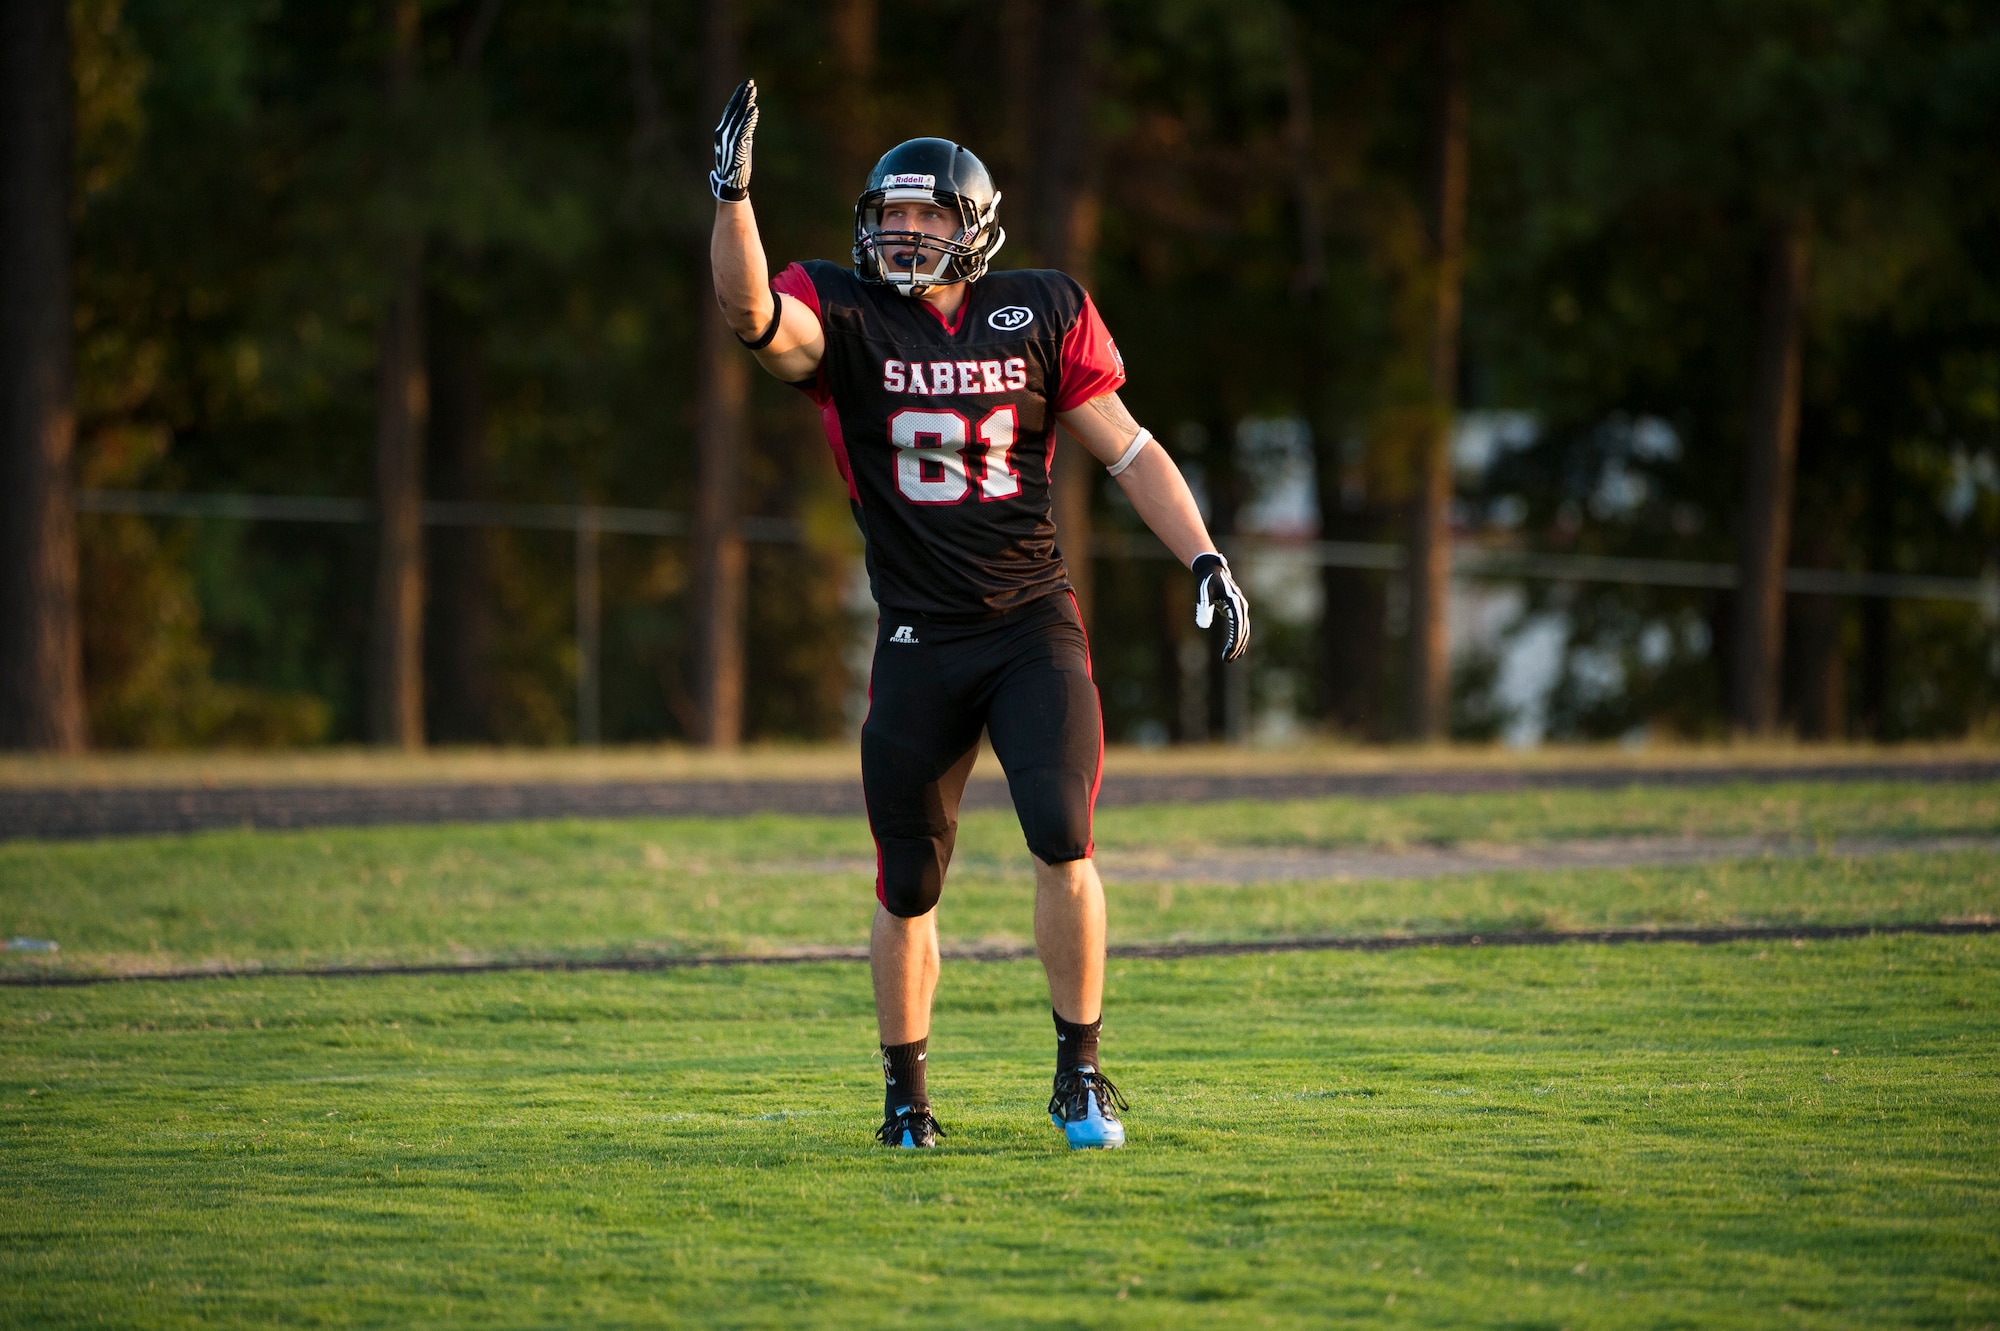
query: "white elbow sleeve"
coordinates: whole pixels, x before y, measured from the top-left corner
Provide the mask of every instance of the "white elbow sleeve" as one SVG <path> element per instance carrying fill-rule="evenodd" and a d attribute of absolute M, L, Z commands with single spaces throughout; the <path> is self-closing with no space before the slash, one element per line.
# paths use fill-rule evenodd
<path fill-rule="evenodd" d="M 1129 468 L 1153 437 L 1149 430 L 1142 427 L 1119 459 L 1108 467 L 1109 476 L 1117 477 Z"/>

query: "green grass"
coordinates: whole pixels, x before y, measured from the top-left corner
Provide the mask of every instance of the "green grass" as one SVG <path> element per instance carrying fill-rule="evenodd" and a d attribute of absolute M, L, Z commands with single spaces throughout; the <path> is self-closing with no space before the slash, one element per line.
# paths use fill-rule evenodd
<path fill-rule="evenodd" d="M 1196 850 L 1209 843 L 1295 847 L 1377 846 L 1416 843 L 1516 843 L 1566 838 L 1659 835 L 1816 838 L 1993 832 L 2000 827 L 2000 784 L 1873 782 L 1849 784 L 1740 785 L 1703 788 L 1634 785 L 1611 791 L 1531 791 L 1475 795 L 1427 795 L 1378 800 L 1326 799 L 1262 803 L 1242 802 L 1104 810 L 1099 815 L 1098 844 L 1114 848 Z"/>
<path fill-rule="evenodd" d="M 1127 1151 L 1073 1157 L 1040 1117 L 1051 1041 L 1039 973 L 1032 964 L 948 965 L 932 1047 L 946 1148 L 915 1159 L 870 1146 L 879 1092 L 865 967 L 843 964 L 630 975 L 235 981 L 0 992 L 0 1322 L 10 1326 L 383 1325 L 812 1327 L 1315 1327 L 1348 1321 L 1427 1326 L 1988 1326 L 2000 1316 L 2000 938 L 1902 938 L 1776 946 L 1585 946 L 1113 963 L 1106 1059 L 1134 1100 Z"/>
<path fill-rule="evenodd" d="M 60 956 L 0 955 L 0 970 L 126 971 L 207 965 L 370 964 L 551 955 L 738 953 L 863 944 L 871 907 L 870 843 L 862 820 L 767 817 L 361 829 L 0 845 L 0 933 L 58 939 Z M 1112 934 L 1123 942 L 1320 934 L 1746 923 L 1846 923 L 1991 917 L 2000 911 L 2000 855 L 1963 851 L 1611 871 L 1513 872 L 1402 882 L 1253 884 L 1115 883 L 1109 888 Z M 1887 784 L 1555 793 L 1106 809 L 1099 818 L 1099 845 L 1108 864 L 1122 852 L 1544 840 L 1568 836 L 1752 834 L 1807 838 L 1991 832 L 2000 825 L 2000 786 Z M 950 941 L 1024 943 L 1029 932 L 1027 859 L 1010 812 L 968 815 L 940 921 Z"/>
<path fill-rule="evenodd" d="M 1073 1157 L 1040 1115 L 1050 1061 L 1046 996 L 1033 963 L 948 964 L 933 1036 L 933 1083 L 950 1136 L 936 1155 L 912 1159 L 870 1145 L 880 1095 L 866 969 L 853 963 L 621 974 L 246 980 L 0 991 L 0 1324 L 1111 1327 L 1318 1326 L 1351 1320 L 1441 1326 L 1991 1326 L 2000 1320 L 2000 936 L 1756 945 L 1414 951 L 1113 963 L 1106 1058 L 1135 1101 L 1127 1152 Z M 870 910 L 866 830 L 858 820 L 764 818 L 380 829 L 0 846 L 0 931 L 61 938 L 65 971 L 228 962 L 375 962 L 556 953 L 745 951 L 861 942 Z M 1993 915 L 2000 900 L 2000 855 L 1911 851 L 1896 855 L 1346 884 L 1112 884 L 1113 935 L 1128 940 L 1611 924 L 1883 921 Z M 1909 836 L 1994 830 L 1995 787 L 1882 786 L 1544 794 L 1105 811 L 1104 854 L 1641 835 Z M 1026 938 L 1029 880 L 1010 816 L 969 817 L 942 922 L 953 940 Z"/>

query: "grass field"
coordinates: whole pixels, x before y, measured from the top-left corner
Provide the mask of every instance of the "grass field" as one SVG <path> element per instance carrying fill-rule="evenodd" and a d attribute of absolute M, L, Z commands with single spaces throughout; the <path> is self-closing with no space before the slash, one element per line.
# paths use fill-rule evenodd
<path fill-rule="evenodd" d="M 867 1141 L 880 1103 L 865 968 L 851 964 L 641 975 L 233 981 L 0 994 L 6 1051 L 0 1089 L 8 1204 L 0 1210 L 0 1318 L 11 1326 L 357 1324 L 1052 1327 L 1317 1326 L 1349 1320 L 1442 1326 L 1986 1326 L 2000 1318 L 2000 939 L 1901 938 L 1777 947 L 1668 945 L 1114 963 L 1106 1057 L 1135 1102 L 1127 1151 L 1076 1157 L 1046 1124 L 1047 1011 L 1033 963 L 950 967 L 933 1038 L 935 1086 L 950 1139 L 933 1157 L 894 1156 Z"/>
<path fill-rule="evenodd" d="M 1031 962 L 948 964 L 931 1046 L 945 1148 L 916 1158 L 872 1146 L 880 1092 L 866 967 L 844 963 L 627 974 L 245 979 L 0 990 L 0 1325 L 1307 1327 L 1349 1322 L 1443 1326 L 1996 1326 L 2000 1304 L 2000 936 L 1406 951 L 1113 962 L 1107 1006 L 1106 1065 L 1133 1098 L 1127 1151 L 1073 1156 L 1043 1117 L 1052 1042 L 1039 968 Z M 0 931 L 62 938 L 62 969 L 639 951 L 733 951 L 860 942 L 867 917 L 866 830 L 852 820 L 762 819 L 396 829 L 0 846 Z M 1986 916 L 2000 909 L 2000 855 L 1972 851 L 1352 884 L 1114 886 L 1113 930 L 1126 940 L 1616 922 L 1876 921 Z M 1905 836 L 1993 830 L 1996 787 L 1887 786 L 1503 796 L 1107 811 L 1099 827 L 1104 854 L 1629 835 Z M 1027 886 L 1014 829 L 986 815 L 968 819 L 944 924 L 959 940 L 1026 935 Z"/>
<path fill-rule="evenodd" d="M 0 953 L 0 971 L 110 972 L 221 965 L 379 964 L 523 957 L 767 952 L 865 943 L 872 886 L 871 844 L 863 820 L 764 817 L 209 834 L 85 843 L 0 843 L 0 932 L 59 940 L 59 957 Z M 1495 873 L 1425 881 L 1224 885 L 1124 882 L 1109 887 L 1114 941 L 1131 942 L 1360 933 L 1745 923 L 1828 924 L 1993 917 L 2000 909 L 2000 855 L 1915 853 L 1862 859 L 1770 860 L 1676 868 Z M 1229 847 L 1391 846 L 1420 843 L 1541 841 L 1580 836 L 1757 834 L 1815 841 L 1835 836 L 1989 833 L 2000 827 L 2000 785 L 1875 785 L 1664 789 L 1106 809 L 1097 823 L 1101 857 L 1226 851 Z M 967 816 L 940 925 L 954 943 L 1024 943 L 1029 932 L 1027 859 L 1010 813 Z"/>

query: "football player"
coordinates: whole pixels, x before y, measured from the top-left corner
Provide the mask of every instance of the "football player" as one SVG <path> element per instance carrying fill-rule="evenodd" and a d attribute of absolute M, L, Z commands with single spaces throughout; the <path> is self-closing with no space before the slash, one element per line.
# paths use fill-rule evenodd
<path fill-rule="evenodd" d="M 1196 622 L 1206 629 L 1220 611 L 1223 659 L 1240 657 L 1248 642 L 1248 608 L 1174 461 L 1119 401 L 1124 365 L 1088 293 L 1060 271 L 989 271 L 1005 237 L 996 215 L 1001 198 L 977 156 L 946 139 L 918 138 L 893 147 L 869 173 L 855 208 L 851 270 L 823 260 L 793 264 L 771 278 L 749 197 L 758 93 L 747 80 L 733 94 L 714 136 L 712 264 L 716 296 L 731 326 L 764 368 L 814 401 L 865 543 L 867 569 L 880 616 L 860 758 L 878 866 L 871 960 L 885 1079 L 884 1144 L 928 1148 L 940 1133 L 926 1089 L 927 1037 L 940 960 L 935 913 L 955 840 L 958 805 L 984 730 L 1002 765 L 1035 868 L 1034 934 L 1049 986 L 1058 1044 L 1050 1117 L 1074 1148 L 1122 1146 L 1124 1101 L 1098 1062 L 1106 915 L 1090 837 L 1102 755 L 1101 713 L 1086 640 L 1051 518 L 1050 472 L 1058 423 L 1109 469 L 1146 523 L 1197 576 Z"/>

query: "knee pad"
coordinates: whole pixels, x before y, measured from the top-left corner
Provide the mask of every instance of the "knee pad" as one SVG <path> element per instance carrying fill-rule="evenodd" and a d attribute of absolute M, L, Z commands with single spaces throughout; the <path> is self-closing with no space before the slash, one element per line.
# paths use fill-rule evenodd
<path fill-rule="evenodd" d="M 1080 774 L 1059 769 L 1042 769 L 1025 774 L 1026 779 L 1016 783 L 1015 808 L 1029 851 L 1045 863 L 1056 864 L 1089 858 L 1092 852 L 1092 785 Z"/>
<path fill-rule="evenodd" d="M 934 910 L 940 899 L 945 867 L 951 848 L 930 839 L 894 838 L 878 840 L 879 869 L 877 887 L 877 899 L 889 913 L 900 918 L 916 918 Z"/>
<path fill-rule="evenodd" d="M 955 843 L 958 800 L 977 749 L 970 750 L 938 775 L 935 761 L 867 728 L 861 737 L 864 791 L 878 854 L 877 900 L 892 914 L 904 919 L 924 915 L 936 907 Z"/>

